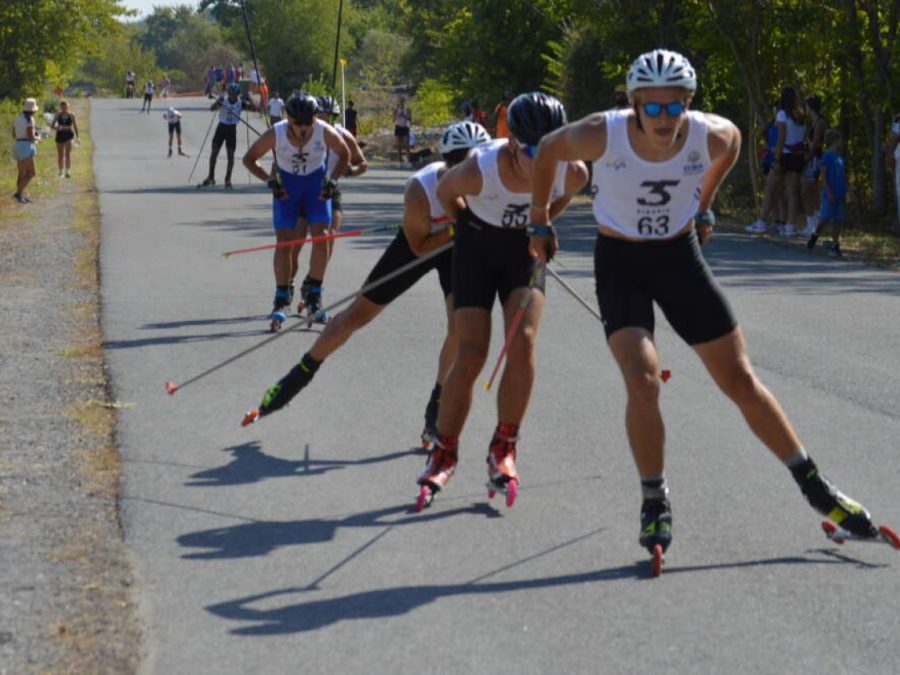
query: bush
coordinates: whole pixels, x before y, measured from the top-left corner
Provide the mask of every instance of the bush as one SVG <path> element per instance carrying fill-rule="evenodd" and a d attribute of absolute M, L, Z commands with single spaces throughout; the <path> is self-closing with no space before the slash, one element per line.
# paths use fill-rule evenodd
<path fill-rule="evenodd" d="M 449 84 L 435 79 L 424 79 L 418 88 L 415 98 L 415 106 L 413 110 L 413 123 L 420 126 L 444 126 L 456 118 L 456 111 L 454 102 L 462 98 L 462 92 Z"/>

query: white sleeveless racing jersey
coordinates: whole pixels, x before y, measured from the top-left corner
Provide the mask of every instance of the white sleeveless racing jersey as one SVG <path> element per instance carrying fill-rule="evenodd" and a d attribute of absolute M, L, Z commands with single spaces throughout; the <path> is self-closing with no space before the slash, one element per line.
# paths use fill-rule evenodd
<path fill-rule="evenodd" d="M 503 184 L 500 178 L 498 161 L 500 149 L 507 145 L 508 139 L 502 138 L 476 146 L 471 152 L 476 158 L 482 178 L 482 191 L 477 195 L 466 195 L 465 200 L 471 211 L 483 222 L 500 228 L 523 227 L 527 226 L 532 192 L 515 193 L 508 190 Z M 569 162 L 559 162 L 551 194 L 551 201 L 565 194 L 565 180 Z"/>
<path fill-rule="evenodd" d="M 176 110 L 172 109 L 171 112 L 167 109 L 163 114 L 163 116 L 168 123 L 173 124 L 179 121 L 180 113 Z"/>
<path fill-rule="evenodd" d="M 278 123 L 272 127 L 275 132 L 275 154 L 278 167 L 284 171 L 296 175 L 309 175 L 322 168 L 325 164 L 326 153 L 327 147 L 324 140 L 324 130 L 327 123 L 315 118 L 312 133 L 306 144 L 301 147 L 293 145 L 288 138 L 288 130 L 289 122 L 285 120 Z"/>
<path fill-rule="evenodd" d="M 687 111 L 688 136 L 682 149 L 671 159 L 658 162 L 644 160 L 636 155 L 628 140 L 627 122 L 630 110 L 606 112 L 607 147 L 603 155 L 593 162 L 593 174 L 591 188 L 594 215 L 598 224 L 605 226 L 629 238 L 650 240 L 672 238 L 684 229 L 698 211 L 700 191 L 704 176 L 711 163 L 708 148 L 708 126 L 703 112 Z"/>
<path fill-rule="evenodd" d="M 240 98 L 232 103 L 227 97 L 222 99 L 221 105 L 219 109 L 219 123 L 229 125 L 237 125 L 240 120 L 242 109 L 242 102 Z"/>
<path fill-rule="evenodd" d="M 339 160 L 339 156 L 328 148 L 326 154 L 326 172 L 329 176 L 333 175 L 333 172 Z M 349 142 L 346 138 L 351 135 L 341 124 L 334 124 L 333 127 L 349 146 Z"/>
<path fill-rule="evenodd" d="M 446 164 L 442 161 L 434 161 L 416 172 L 409 178 L 407 182 L 415 180 L 423 187 L 429 203 L 429 213 L 431 221 L 429 233 L 433 234 L 449 227 L 449 220 L 442 220 L 447 217 L 445 210 L 437 196 L 438 173 Z"/>

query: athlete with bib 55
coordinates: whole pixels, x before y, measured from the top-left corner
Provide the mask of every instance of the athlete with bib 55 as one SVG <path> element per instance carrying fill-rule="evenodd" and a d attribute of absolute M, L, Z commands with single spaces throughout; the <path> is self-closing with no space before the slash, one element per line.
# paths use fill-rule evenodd
<path fill-rule="evenodd" d="M 535 346 L 544 304 L 544 269 L 530 252 L 526 225 L 532 185 L 533 152 L 543 136 L 567 123 L 565 110 L 560 100 L 540 92 L 520 94 L 509 106 L 507 116 L 511 136 L 476 147 L 465 161 L 449 170 L 438 183 L 438 196 L 448 216 L 457 223 L 453 261 L 454 326 L 458 337 L 457 354 L 442 390 L 433 451 L 417 481 L 419 488 L 415 509 L 424 509 L 451 478 L 457 465 L 459 438 L 472 404 L 474 382 L 484 366 L 490 344 L 492 306 L 498 297 L 503 309 L 505 334 L 509 336 L 506 363 L 497 394 L 498 423 L 487 452 L 488 498 L 498 491 L 505 492 L 507 507 L 514 504 L 520 479 L 515 464 L 518 434 L 530 397 L 536 371 Z M 551 171 L 553 215 L 561 212 L 587 181 L 587 169 L 581 161 L 555 163 Z"/>
<path fill-rule="evenodd" d="M 821 475 L 801 443 L 777 400 L 762 384 L 751 367 L 742 331 L 699 250 L 711 234 L 713 219 L 709 209 L 717 190 L 739 156 L 741 137 L 735 124 L 719 116 L 688 109 L 696 88 L 696 73 L 685 56 L 660 49 L 642 55 L 631 65 L 626 82 L 632 108 L 592 114 L 547 136 L 538 146 L 530 219 L 535 226 L 551 228 L 546 236 L 532 237 L 532 247 L 539 255 L 547 248 L 555 250 L 550 197 L 558 162 L 582 159 L 593 162 L 593 210 L 599 228 L 595 249 L 596 292 L 609 346 L 622 372 L 627 390 L 626 429 L 642 488 L 640 544 L 653 553 L 653 572 L 658 575 L 664 554 L 672 539 L 672 518 L 664 469 L 664 427 L 659 404 L 660 382 L 659 358 L 654 341 L 654 302 L 659 305 L 677 334 L 694 349 L 721 390 L 736 404 L 753 432 L 789 469 L 811 505 L 852 536 L 873 539 L 878 536 L 867 511 Z"/>

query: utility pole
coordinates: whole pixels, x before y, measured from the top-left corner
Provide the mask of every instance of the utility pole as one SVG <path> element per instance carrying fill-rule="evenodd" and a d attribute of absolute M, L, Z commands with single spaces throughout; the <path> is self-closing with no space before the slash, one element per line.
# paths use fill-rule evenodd
<path fill-rule="evenodd" d="M 336 80 L 339 54 L 342 19 L 343 0 L 340 0 L 339 7 L 337 27 L 335 46 L 333 71 L 332 80 L 332 91 L 334 91 L 336 87 Z"/>

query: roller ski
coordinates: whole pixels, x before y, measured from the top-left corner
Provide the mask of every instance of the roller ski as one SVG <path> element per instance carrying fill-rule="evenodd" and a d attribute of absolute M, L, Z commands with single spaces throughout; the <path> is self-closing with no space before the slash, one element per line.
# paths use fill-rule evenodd
<path fill-rule="evenodd" d="M 327 323 L 330 318 L 328 312 L 322 310 L 322 294 L 323 288 L 320 284 L 312 282 L 306 278 L 301 286 L 301 300 L 297 308 L 297 314 L 301 316 L 306 312 L 307 320 L 314 323 L 323 324 Z"/>
<path fill-rule="evenodd" d="M 271 385 L 266 391 L 259 407 L 252 409 L 246 413 L 240 426 L 245 427 L 256 422 L 260 418 L 268 415 L 286 406 L 313 378 L 320 364 L 315 362 L 306 354 L 302 360 L 275 384 Z"/>
<path fill-rule="evenodd" d="M 274 333 L 280 331 L 288 317 L 290 309 L 290 296 L 288 292 L 279 289 L 276 292 L 272 311 L 268 317 L 270 321 L 269 328 L 269 332 Z"/>
<path fill-rule="evenodd" d="M 458 461 L 458 453 L 456 444 L 449 444 L 447 448 L 436 436 L 433 449 L 428 458 L 425 468 L 417 479 L 419 490 L 414 507 L 417 513 L 431 505 L 436 494 L 444 488 L 454 474 Z"/>
<path fill-rule="evenodd" d="M 819 472 L 818 468 L 810 458 L 799 465 L 791 469 L 795 479 L 812 507 L 829 520 L 821 524 L 828 536 L 835 541 L 854 540 L 885 541 L 898 548 L 893 542 L 897 540 L 897 535 L 887 526 L 876 528 L 869 513 L 860 503 L 838 490 L 835 485 Z"/>
<path fill-rule="evenodd" d="M 515 465 L 516 452 L 517 428 L 503 424 L 499 424 L 490 445 L 486 461 L 487 465 L 488 479 L 487 485 L 488 493 L 488 500 L 493 499 L 497 492 L 505 493 L 507 507 L 512 507 L 517 497 L 519 481 L 520 481 Z"/>
<path fill-rule="evenodd" d="M 196 185 L 197 189 L 201 189 L 206 187 L 210 187 L 215 185 L 215 181 L 212 177 L 207 177 L 200 183 Z"/>
<path fill-rule="evenodd" d="M 838 544 L 842 544 L 848 541 L 862 541 L 874 543 L 882 543 L 887 544 L 896 550 L 900 550 L 900 536 L 893 529 L 886 525 L 877 526 L 877 537 L 865 537 L 854 534 L 836 525 L 829 520 L 821 521 L 821 526 L 826 536 L 831 540 Z"/>
<path fill-rule="evenodd" d="M 670 502 L 666 499 L 644 499 L 641 508 L 641 529 L 639 537 L 639 544 L 651 554 L 651 575 L 655 578 L 661 575 L 666 551 L 672 541 L 672 518 Z"/>

